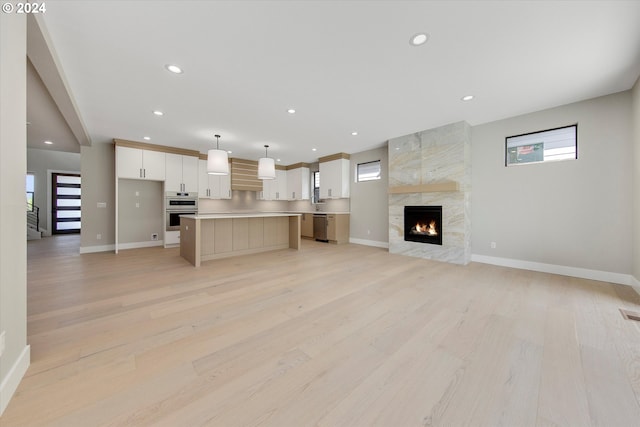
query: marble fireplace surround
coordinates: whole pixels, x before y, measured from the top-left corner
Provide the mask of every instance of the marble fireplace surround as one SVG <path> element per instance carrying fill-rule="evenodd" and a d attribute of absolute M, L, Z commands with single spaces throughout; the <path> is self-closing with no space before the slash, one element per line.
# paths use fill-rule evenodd
<path fill-rule="evenodd" d="M 396 138 L 390 140 L 388 145 L 389 157 L 389 251 L 393 253 L 464 265 L 470 263 L 471 253 L 471 225 L 470 221 L 471 179 L 471 128 L 467 122 L 458 122 L 452 124 Z M 404 206 L 412 206 L 425 205 L 442 205 L 443 246 L 404 241 Z"/>

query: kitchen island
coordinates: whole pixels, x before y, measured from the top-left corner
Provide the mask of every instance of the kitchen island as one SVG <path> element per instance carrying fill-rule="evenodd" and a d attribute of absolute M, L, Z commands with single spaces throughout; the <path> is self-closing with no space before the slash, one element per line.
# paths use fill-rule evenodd
<path fill-rule="evenodd" d="M 292 213 L 218 213 L 212 214 L 182 215 L 180 223 L 180 255 L 196 267 L 200 266 L 201 262 L 221 258 L 239 255 L 244 255 L 280 249 L 291 248 L 299 250 L 300 246 L 300 214 Z"/>

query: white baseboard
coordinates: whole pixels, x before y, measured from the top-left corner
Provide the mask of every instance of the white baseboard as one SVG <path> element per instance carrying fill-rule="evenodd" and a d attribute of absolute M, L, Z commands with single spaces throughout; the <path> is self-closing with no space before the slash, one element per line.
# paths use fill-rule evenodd
<path fill-rule="evenodd" d="M 164 241 L 162 240 L 157 240 L 155 241 L 145 241 L 141 242 L 123 243 L 119 244 L 118 247 L 119 250 L 123 250 L 141 248 L 160 246 L 164 246 Z"/>
<path fill-rule="evenodd" d="M 118 250 L 123 250 L 141 248 L 149 247 L 164 246 L 164 240 L 158 240 L 156 241 L 133 242 L 131 243 L 122 243 L 118 245 Z M 80 254 L 102 252 L 115 251 L 115 244 L 109 244 L 111 245 L 92 246 L 84 247 L 80 247 Z"/>
<path fill-rule="evenodd" d="M 26 345 L 19 357 L 0 384 L 0 417 L 8 405 L 10 400 L 14 394 L 20 382 L 24 376 L 30 364 L 30 346 Z"/>
<path fill-rule="evenodd" d="M 629 274 L 625 274 L 610 272 L 558 265 L 534 262 L 505 258 L 494 257 L 481 255 L 472 255 L 471 260 L 475 262 L 535 271 L 555 274 L 587 279 L 626 285 L 636 286 L 632 284 L 635 279 Z"/>
<path fill-rule="evenodd" d="M 388 242 L 384 242 L 368 240 L 364 239 L 350 238 L 349 241 L 351 243 L 382 248 L 387 248 L 387 250 L 389 246 Z"/>
<path fill-rule="evenodd" d="M 80 247 L 79 252 L 81 254 L 91 253 L 102 252 L 115 251 L 115 247 L 114 243 L 109 245 L 91 246 Z"/>
<path fill-rule="evenodd" d="M 634 290 L 640 295 L 640 281 L 637 279 L 632 275 L 631 278 L 631 285 Z"/>

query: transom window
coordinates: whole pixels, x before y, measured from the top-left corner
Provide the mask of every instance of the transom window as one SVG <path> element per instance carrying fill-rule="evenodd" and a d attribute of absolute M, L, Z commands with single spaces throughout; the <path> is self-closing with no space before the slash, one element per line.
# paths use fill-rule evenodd
<path fill-rule="evenodd" d="M 577 159 L 577 124 L 574 125 L 508 137 L 506 138 L 505 161 L 505 166 L 510 166 L 519 164 L 536 163 L 564 160 L 573 160 Z"/>
<path fill-rule="evenodd" d="M 361 163 L 357 164 L 356 173 L 356 181 L 359 182 L 377 180 L 381 179 L 381 164 L 379 159 L 375 161 Z"/>

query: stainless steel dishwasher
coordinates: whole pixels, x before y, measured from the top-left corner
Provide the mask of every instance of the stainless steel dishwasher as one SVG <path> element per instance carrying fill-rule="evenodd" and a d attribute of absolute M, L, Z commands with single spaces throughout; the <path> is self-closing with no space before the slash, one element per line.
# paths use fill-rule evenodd
<path fill-rule="evenodd" d="M 313 235 L 315 240 L 326 242 L 328 241 L 327 236 L 327 218 L 326 214 L 313 214 L 313 231 L 314 231 Z"/>

